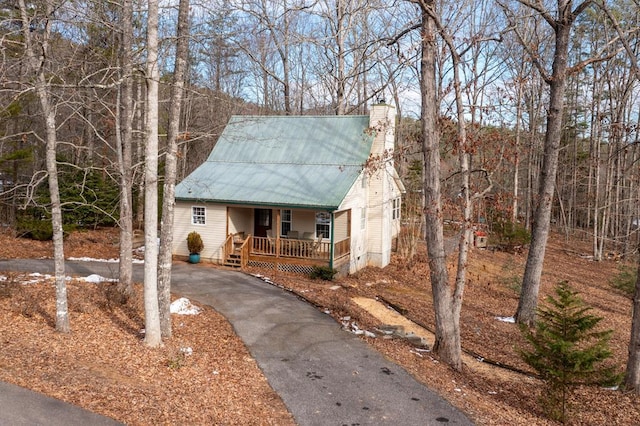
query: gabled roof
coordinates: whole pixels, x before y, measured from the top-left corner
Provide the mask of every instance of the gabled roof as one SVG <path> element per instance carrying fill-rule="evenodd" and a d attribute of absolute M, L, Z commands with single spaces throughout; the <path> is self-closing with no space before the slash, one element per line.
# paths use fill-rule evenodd
<path fill-rule="evenodd" d="M 285 207 L 302 207 L 331 210 L 336 210 L 356 180 L 369 156 L 374 135 L 369 130 L 369 116 L 233 116 L 206 161 L 176 187 L 176 200 L 208 201 L 229 204 L 267 205 Z"/>

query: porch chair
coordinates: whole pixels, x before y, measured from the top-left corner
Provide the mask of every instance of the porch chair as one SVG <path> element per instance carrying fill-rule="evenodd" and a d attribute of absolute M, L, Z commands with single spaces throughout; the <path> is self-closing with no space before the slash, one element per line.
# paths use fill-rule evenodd
<path fill-rule="evenodd" d="M 276 245 L 276 240 L 274 236 L 273 235 L 273 230 L 270 229 L 266 231 L 267 243 L 267 247 L 266 247 L 269 252 L 271 252 L 275 253 Z"/>
<path fill-rule="evenodd" d="M 322 235 L 318 235 L 317 239 L 313 244 L 311 252 L 313 257 L 317 257 L 319 250 L 321 246 L 322 240 Z"/>

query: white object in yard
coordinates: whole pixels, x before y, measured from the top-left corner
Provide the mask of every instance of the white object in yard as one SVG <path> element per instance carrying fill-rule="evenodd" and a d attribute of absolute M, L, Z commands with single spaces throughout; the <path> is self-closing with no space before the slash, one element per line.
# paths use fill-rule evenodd
<path fill-rule="evenodd" d="M 200 313 L 200 308 L 191 304 L 190 300 L 184 297 L 177 299 L 171 303 L 170 308 L 170 312 L 181 315 L 196 315 Z"/>

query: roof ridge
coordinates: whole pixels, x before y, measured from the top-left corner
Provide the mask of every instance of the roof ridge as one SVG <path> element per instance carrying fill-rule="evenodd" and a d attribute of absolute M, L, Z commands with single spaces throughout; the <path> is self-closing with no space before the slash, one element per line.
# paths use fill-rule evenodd
<path fill-rule="evenodd" d="M 285 118 L 341 118 L 369 118 L 369 115 L 364 114 L 356 115 L 248 115 L 232 114 L 231 118 Z"/>

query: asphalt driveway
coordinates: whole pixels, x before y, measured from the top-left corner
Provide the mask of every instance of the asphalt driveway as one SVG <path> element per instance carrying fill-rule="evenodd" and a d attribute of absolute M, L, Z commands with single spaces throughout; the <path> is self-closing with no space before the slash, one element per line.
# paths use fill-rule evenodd
<path fill-rule="evenodd" d="M 173 267 L 172 292 L 211 306 L 227 318 L 246 345 L 274 389 L 281 397 L 299 425 L 472 425 L 471 421 L 462 413 L 437 394 L 418 382 L 403 369 L 387 360 L 357 337 L 343 330 L 332 318 L 290 293 L 256 278 L 239 272 L 223 270 L 206 266 L 176 262 Z M 117 277 L 117 265 L 98 262 L 68 262 L 66 266 L 67 274 L 84 276 L 95 273 L 107 277 Z M 53 262 L 49 260 L 13 260 L 0 262 L 0 270 L 19 270 L 32 272 L 53 273 Z M 142 267 L 136 264 L 134 276 L 136 280 L 142 280 Z M 3 424 L 4 403 L 0 414 L 0 424 Z"/>

